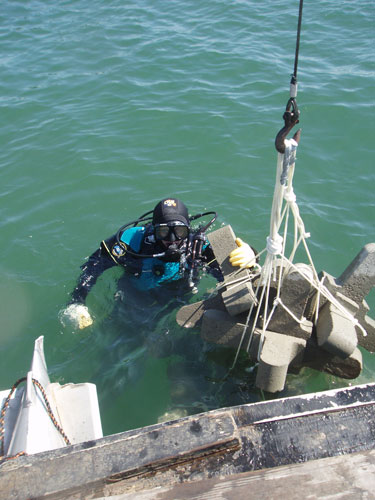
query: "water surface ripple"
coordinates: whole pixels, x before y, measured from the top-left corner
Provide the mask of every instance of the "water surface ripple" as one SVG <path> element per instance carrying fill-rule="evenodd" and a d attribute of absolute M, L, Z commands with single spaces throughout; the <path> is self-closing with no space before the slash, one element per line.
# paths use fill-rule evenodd
<path fill-rule="evenodd" d="M 89 298 L 89 306 L 95 317 L 94 327 L 80 334 L 60 324 L 58 314 L 67 301 L 85 258 L 123 223 L 152 208 L 160 198 L 174 193 L 184 199 L 193 213 L 215 209 L 220 214 L 217 225 L 230 223 L 238 235 L 261 250 L 268 232 L 276 159 L 273 141 L 282 124 L 294 58 L 298 3 L 279 0 L 268 2 L 215 0 L 201 4 L 189 0 L 131 1 L 65 0 L 53 3 L 40 0 L 4 2 L 0 13 L 1 78 L 0 225 L 3 243 L 1 253 L 1 351 L 0 380 L 4 389 L 27 371 L 35 337 L 45 335 L 46 356 L 53 381 L 91 381 L 97 384 L 105 434 L 156 422 L 164 416 L 182 415 L 260 399 L 251 365 L 244 359 L 226 382 L 222 380 L 233 360 L 233 353 L 203 343 L 196 332 L 180 331 L 174 322 L 175 309 L 160 312 L 148 303 L 129 312 L 131 301 L 117 286 L 118 270 L 105 274 Z M 302 134 L 295 177 L 295 190 L 302 217 L 311 236 L 309 244 L 317 268 L 338 276 L 365 244 L 374 240 L 374 37 L 375 5 L 371 0 L 305 2 L 298 73 Z M 283 396 L 345 385 L 342 380 L 304 369 L 299 377 L 290 376 Z M 374 379 L 375 359 L 364 352 L 365 368 L 356 383 Z M 205 278 L 201 292 L 215 285 Z M 375 307 L 373 294 L 367 300 Z"/>

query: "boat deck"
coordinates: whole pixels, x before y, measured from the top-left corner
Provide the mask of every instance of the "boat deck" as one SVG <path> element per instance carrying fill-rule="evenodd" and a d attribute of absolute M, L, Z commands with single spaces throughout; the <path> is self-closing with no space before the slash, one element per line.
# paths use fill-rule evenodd
<path fill-rule="evenodd" d="M 4 463 L 1 467 L 0 487 L 5 499 L 39 498 L 58 499 L 94 498 L 135 499 L 193 499 L 223 498 L 248 498 L 251 490 L 251 498 L 279 498 L 281 493 L 291 498 L 301 498 L 309 493 L 308 498 L 351 498 L 374 498 L 375 458 L 375 383 L 336 390 L 222 409 L 105 437 L 97 440 L 24 457 Z"/>

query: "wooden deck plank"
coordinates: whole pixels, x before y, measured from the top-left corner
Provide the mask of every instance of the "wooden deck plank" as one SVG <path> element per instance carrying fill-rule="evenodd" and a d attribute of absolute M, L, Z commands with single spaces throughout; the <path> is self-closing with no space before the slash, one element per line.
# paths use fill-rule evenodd
<path fill-rule="evenodd" d="M 218 479 L 209 479 L 201 481 L 179 484 L 168 487 L 160 487 L 149 490 L 104 497 L 108 500 L 235 500 L 277 500 L 285 498 L 289 500 L 323 500 L 362 499 L 371 500 L 375 498 L 375 450 L 365 452 L 311 461 L 301 464 L 297 464 L 269 469 L 238 474 Z"/>
<path fill-rule="evenodd" d="M 2 498 L 15 499 L 43 498 L 47 500 L 108 498 L 141 499 L 166 500 L 224 498 L 228 499 L 285 497 L 292 498 L 353 498 L 374 499 L 375 455 L 375 383 L 356 387 L 222 409 L 109 436 L 96 440 L 4 462 L 0 468 L 0 489 Z"/>

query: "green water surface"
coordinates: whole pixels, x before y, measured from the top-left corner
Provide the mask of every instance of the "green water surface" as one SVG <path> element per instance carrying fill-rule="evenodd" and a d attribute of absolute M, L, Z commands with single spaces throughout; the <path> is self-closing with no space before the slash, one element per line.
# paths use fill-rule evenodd
<path fill-rule="evenodd" d="M 5 0 L 0 11 L 1 78 L 0 83 L 0 177 L 1 283 L 0 375 L 1 389 L 9 387 L 28 370 L 35 337 L 45 335 L 45 352 L 52 381 L 96 383 L 105 435 L 149 424 L 172 415 L 182 415 L 263 399 L 264 395 L 254 388 L 255 371 L 245 356 L 225 381 L 235 353 L 203 342 L 198 331 L 182 330 L 175 323 L 176 307 L 154 318 L 150 303 L 132 311 L 117 285 L 119 268 L 106 272 L 89 297 L 88 306 L 95 319 L 93 326 L 81 333 L 61 324 L 58 313 L 65 307 L 86 257 L 123 224 L 152 208 L 163 196 L 181 196 L 192 213 L 213 209 L 220 213 L 215 227 L 230 223 L 238 236 L 262 250 L 268 233 L 276 164 L 275 135 L 283 125 L 282 117 L 289 94 L 289 79 L 293 69 L 298 7 L 298 1 L 212 0 L 203 3 L 190 0 L 129 1 L 65 0 L 57 2 Z M 316 268 L 338 277 L 365 244 L 374 241 L 374 130 L 374 2 L 370 0 L 323 0 L 305 2 L 298 72 L 302 135 L 298 153 L 294 187 Z M 289 375 L 283 396 L 375 380 L 375 357 L 364 351 L 364 369 L 359 379 L 350 382 L 305 369 L 299 376 Z M 215 286 L 214 280 L 203 278 L 198 299 Z M 374 311 L 375 301 L 373 292 L 367 299 Z"/>

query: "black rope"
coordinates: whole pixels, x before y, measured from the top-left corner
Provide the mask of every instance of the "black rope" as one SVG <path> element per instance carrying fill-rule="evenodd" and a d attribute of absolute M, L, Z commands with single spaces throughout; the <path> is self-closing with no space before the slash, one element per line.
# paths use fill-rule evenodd
<path fill-rule="evenodd" d="M 291 130 L 299 121 L 300 112 L 298 108 L 296 99 L 297 91 L 297 76 L 298 64 L 302 18 L 303 0 L 299 0 L 299 11 L 297 32 L 295 56 L 294 69 L 290 84 L 290 97 L 287 103 L 285 111 L 283 115 L 284 122 L 284 126 L 278 133 L 275 140 L 275 147 L 279 153 L 284 154 L 285 150 L 285 145 L 284 141 Z M 296 133 L 294 138 L 298 143 L 299 137 L 299 132 Z"/>
<path fill-rule="evenodd" d="M 303 0 L 300 0 L 299 7 L 299 14 L 297 32 L 296 49 L 295 54 L 294 71 L 292 77 L 292 81 L 294 84 L 297 80 L 298 61 L 299 55 L 300 38 L 302 21 Z"/>

